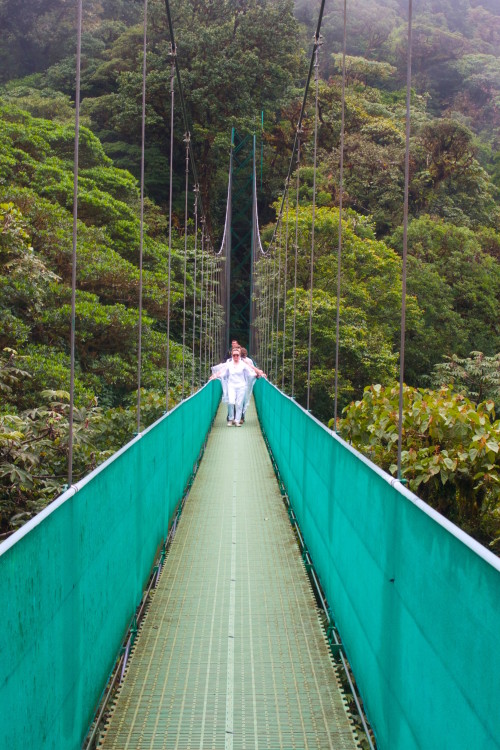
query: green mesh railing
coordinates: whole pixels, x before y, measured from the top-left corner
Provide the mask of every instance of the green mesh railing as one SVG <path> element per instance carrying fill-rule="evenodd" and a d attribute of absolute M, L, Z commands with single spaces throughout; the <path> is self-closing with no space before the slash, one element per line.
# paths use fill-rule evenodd
<path fill-rule="evenodd" d="M 492 750 L 500 747 L 500 560 L 359 454 L 273 386 L 261 379 L 257 381 L 254 391 L 261 424 L 267 436 L 316 569 L 332 610 L 379 745 L 382 750 Z"/>
<path fill-rule="evenodd" d="M 190 477 L 220 399 L 220 382 L 214 381 L 159 420 L 81 482 L 71 488 L 0 547 L 0 609 L 2 620 L 0 631 L 0 746 L 17 750 L 76 750 L 80 747 L 129 622 L 139 602 L 158 547 L 166 534 L 168 523 Z"/>

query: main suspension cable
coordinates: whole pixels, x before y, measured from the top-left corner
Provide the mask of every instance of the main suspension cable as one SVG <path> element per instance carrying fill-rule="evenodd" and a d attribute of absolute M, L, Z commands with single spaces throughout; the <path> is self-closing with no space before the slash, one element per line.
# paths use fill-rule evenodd
<path fill-rule="evenodd" d="M 185 100 L 177 55 L 173 59 L 178 86 L 178 90 L 184 126 L 184 132 L 187 133 L 191 130 L 189 125 Z M 173 50 L 177 49 L 175 41 L 173 26 L 170 7 L 169 0 L 165 0 L 165 4 L 171 44 Z M 190 161 L 194 184 L 199 184 L 198 174 L 197 172 L 193 149 L 191 147 L 190 154 Z M 200 196 L 201 216 L 207 217 L 204 210 L 202 197 L 200 192 Z M 211 246 L 210 240 L 208 245 Z"/>
<path fill-rule="evenodd" d="M 314 44 L 311 56 L 308 74 L 306 82 L 302 104 L 297 125 L 287 177 L 287 183 L 289 184 L 291 178 L 295 154 L 302 126 L 302 122 L 304 117 L 310 82 L 317 57 L 317 50 L 320 44 L 320 34 L 326 0 L 322 0 L 320 8 L 316 31 L 314 38 Z M 271 240 L 269 244 L 269 248 L 273 245 L 278 225 L 278 220 L 277 220 Z M 278 216 L 281 216 L 284 207 L 285 195 L 283 195 L 281 205 Z"/>

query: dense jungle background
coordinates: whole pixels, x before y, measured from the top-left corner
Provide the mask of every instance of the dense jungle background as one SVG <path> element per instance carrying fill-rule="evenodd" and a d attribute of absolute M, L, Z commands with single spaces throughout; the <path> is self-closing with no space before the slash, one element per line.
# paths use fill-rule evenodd
<path fill-rule="evenodd" d="M 418 0 L 414 20 L 407 332 L 403 470 L 411 489 L 494 550 L 500 539 L 500 370 L 500 10 L 496 0 Z M 62 0 L 0 1 L 0 533 L 4 538 L 59 494 L 65 482 L 67 462 L 76 26 L 75 3 Z M 143 5 L 139 0 L 86 0 L 83 18 L 76 342 L 75 480 L 82 476 L 131 438 L 136 424 L 140 167 Z M 366 0 L 348 5 L 347 79 L 340 349 L 340 433 L 381 466 L 393 472 L 396 453 L 404 161 L 407 3 L 397 0 Z M 264 148 L 259 203 L 263 240 L 269 239 L 288 167 L 320 3 L 295 0 L 172 0 L 173 24 L 202 198 L 214 243 L 221 239 L 224 218 L 231 128 L 256 133 Z M 170 115 L 170 46 L 164 1 L 149 0 L 145 177 L 144 298 L 141 422 L 145 427 L 165 411 L 165 393 Z M 328 0 L 322 29 L 312 368 L 312 411 L 327 424 L 333 412 L 343 2 Z M 312 137 L 314 109 L 312 97 L 306 112 L 299 203 L 289 207 L 290 227 L 299 219 L 296 373 L 297 400 L 304 401 L 309 311 L 309 252 L 312 216 Z M 181 396 L 183 266 L 184 262 L 184 129 L 179 106 L 174 121 L 174 228 L 172 264 L 171 373 L 170 406 Z M 200 286 L 193 276 L 194 239 L 191 219 L 188 234 L 188 312 Z M 288 277 L 287 320 L 291 321 L 294 293 L 291 269 Z M 285 351 L 285 391 L 289 383 L 291 343 Z M 188 346 L 183 353 L 189 373 L 196 363 Z"/>

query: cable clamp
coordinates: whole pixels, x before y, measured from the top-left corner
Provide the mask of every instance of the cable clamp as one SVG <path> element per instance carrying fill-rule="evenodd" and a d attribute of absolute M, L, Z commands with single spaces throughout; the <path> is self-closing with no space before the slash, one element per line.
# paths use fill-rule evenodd
<path fill-rule="evenodd" d="M 171 43 L 170 44 L 170 49 L 169 53 L 168 53 L 170 57 L 174 58 L 177 56 L 177 52 L 176 45 Z"/>
<path fill-rule="evenodd" d="M 408 480 L 403 478 L 399 479 L 400 478 L 392 478 L 390 482 L 390 484 L 393 488 L 398 487 L 396 486 L 400 484 L 404 486 L 408 484 Z"/>
<path fill-rule="evenodd" d="M 337 643 L 333 642 L 329 641 L 330 649 L 334 658 L 338 658 L 340 654 L 340 653 L 344 653 L 343 643 Z"/>
<path fill-rule="evenodd" d="M 183 143 L 184 142 L 188 144 L 189 144 L 191 139 L 190 133 L 188 130 L 184 135 Z"/>

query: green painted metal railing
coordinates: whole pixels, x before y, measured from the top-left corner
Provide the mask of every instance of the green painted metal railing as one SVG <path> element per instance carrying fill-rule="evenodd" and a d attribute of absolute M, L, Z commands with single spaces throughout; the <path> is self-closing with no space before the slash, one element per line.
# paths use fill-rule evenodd
<path fill-rule="evenodd" d="M 359 454 L 273 386 L 261 379 L 254 390 L 260 419 L 333 613 L 381 750 L 492 750 L 500 747 L 500 560 Z"/>
<path fill-rule="evenodd" d="M 0 547 L 0 610 L 3 616 L 0 631 L 0 746 L 16 750 L 76 750 L 80 747 L 127 627 L 140 599 L 157 550 L 167 531 L 169 520 L 186 487 L 220 399 L 220 383 L 213 381 L 155 423 L 85 479 L 72 487 Z"/>

